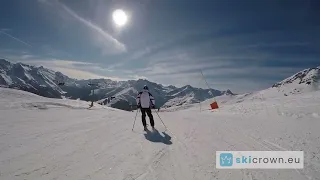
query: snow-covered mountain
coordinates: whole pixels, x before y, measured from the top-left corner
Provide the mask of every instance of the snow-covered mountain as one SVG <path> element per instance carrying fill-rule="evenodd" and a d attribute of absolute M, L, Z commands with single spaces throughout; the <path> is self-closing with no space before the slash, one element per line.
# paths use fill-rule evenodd
<path fill-rule="evenodd" d="M 137 94 L 142 88 L 146 84 L 149 88 L 156 100 L 156 104 L 158 108 L 162 106 L 167 107 L 185 105 L 200 102 L 213 97 L 225 94 L 232 94 L 231 90 L 221 91 L 213 89 L 206 89 L 196 88 L 189 85 L 183 87 L 167 86 L 141 79 L 137 80 L 119 81 L 113 81 L 109 79 L 100 79 L 78 80 L 70 78 L 62 73 L 53 71 L 42 67 L 37 67 L 19 63 L 12 63 L 3 59 L 0 59 L 0 85 L 2 85 L 31 92 L 43 96 L 57 98 L 66 97 L 72 99 L 79 99 L 89 101 L 93 100 L 99 103 L 125 110 L 135 109 L 130 105 L 135 105 L 135 98 Z M 92 94 L 92 89 L 94 89 L 94 94 Z M 88 84 L 92 84 L 94 86 L 89 86 Z"/>
<path fill-rule="evenodd" d="M 318 90 L 319 90 L 320 69 L 320 65 L 319 67 L 313 68 L 309 68 L 301 71 L 277 83 L 272 86 L 273 88 L 277 88 L 280 93 L 281 91 L 284 95 L 297 94 Z"/>
<path fill-rule="evenodd" d="M 47 97 L 59 98 L 66 97 L 72 99 L 79 99 L 89 101 L 93 100 L 99 103 L 113 107 L 126 110 L 135 109 L 135 95 L 141 90 L 144 85 L 147 85 L 156 100 L 157 108 L 161 107 L 165 108 L 187 106 L 207 100 L 217 96 L 225 95 L 229 96 L 235 95 L 229 90 L 225 91 L 221 91 L 213 89 L 205 89 L 197 88 L 187 85 L 182 87 L 166 86 L 145 80 L 114 81 L 109 79 L 100 79 L 78 80 L 70 78 L 62 73 L 53 71 L 43 67 L 37 67 L 19 63 L 12 63 L 0 58 L 0 85 L 23 90 Z M 320 67 L 316 67 L 303 70 L 275 84 L 271 87 L 258 93 L 259 94 L 263 93 L 267 97 L 272 97 L 280 95 L 285 96 L 319 90 Z M 256 93 L 249 93 L 253 96 L 257 96 Z M 88 84 L 96 85 L 94 88 Z M 91 89 L 95 89 L 93 95 Z"/>
<path fill-rule="evenodd" d="M 64 75 L 58 72 L 53 71 L 45 68 L 41 66 L 42 67 L 36 67 L 20 63 L 12 63 L 3 59 L 0 59 L 0 85 L 9 86 L 7 87 L 19 89 L 27 91 L 43 96 L 56 98 L 61 96 L 64 92 L 58 85 L 56 79 L 65 77 Z"/>
<path fill-rule="evenodd" d="M 162 106 L 165 108 L 173 107 L 174 106 L 188 106 L 195 103 L 198 103 L 216 96 L 227 95 L 233 95 L 233 94 L 230 90 L 224 91 L 210 90 L 195 88 L 189 85 L 188 85 L 181 88 L 171 91 L 167 94 L 173 98 L 171 98 Z"/>

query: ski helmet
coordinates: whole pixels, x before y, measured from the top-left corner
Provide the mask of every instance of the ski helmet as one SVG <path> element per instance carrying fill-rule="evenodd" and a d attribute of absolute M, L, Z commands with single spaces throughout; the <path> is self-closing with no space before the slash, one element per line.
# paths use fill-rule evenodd
<path fill-rule="evenodd" d="M 143 89 L 148 90 L 148 86 L 146 85 L 144 85 Z"/>

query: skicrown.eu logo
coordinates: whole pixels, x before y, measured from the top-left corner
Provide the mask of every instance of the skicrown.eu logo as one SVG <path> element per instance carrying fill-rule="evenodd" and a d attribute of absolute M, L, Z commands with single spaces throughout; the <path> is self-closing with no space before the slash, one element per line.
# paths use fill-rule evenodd
<path fill-rule="evenodd" d="M 233 164 L 233 154 L 231 153 L 221 153 L 220 156 L 220 166 L 232 166 Z"/>

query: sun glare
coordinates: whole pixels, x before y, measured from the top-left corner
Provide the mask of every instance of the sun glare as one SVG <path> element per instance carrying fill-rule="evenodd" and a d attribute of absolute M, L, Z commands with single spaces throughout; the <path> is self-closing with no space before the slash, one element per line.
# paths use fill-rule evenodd
<path fill-rule="evenodd" d="M 113 14 L 112 13 L 114 23 L 119 26 L 124 26 L 127 22 L 128 19 L 126 14 L 123 10 L 119 9 L 118 9 L 114 11 Z"/>

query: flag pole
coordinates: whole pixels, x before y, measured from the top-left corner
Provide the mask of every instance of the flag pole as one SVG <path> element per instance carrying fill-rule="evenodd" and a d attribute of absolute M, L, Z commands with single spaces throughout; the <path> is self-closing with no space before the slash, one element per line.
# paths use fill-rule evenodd
<path fill-rule="evenodd" d="M 212 91 L 211 93 L 211 89 L 208 83 L 203 74 L 202 70 L 200 70 L 200 74 L 201 72 L 202 77 L 204 80 L 209 89 L 210 89 L 211 95 L 216 103 L 217 103 L 215 96 L 214 98 Z"/>

